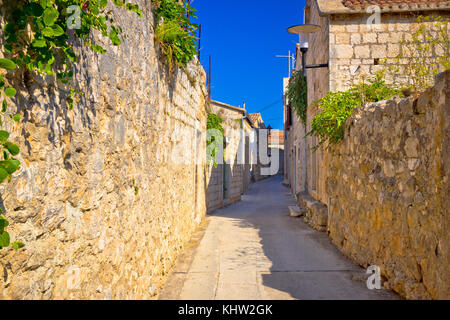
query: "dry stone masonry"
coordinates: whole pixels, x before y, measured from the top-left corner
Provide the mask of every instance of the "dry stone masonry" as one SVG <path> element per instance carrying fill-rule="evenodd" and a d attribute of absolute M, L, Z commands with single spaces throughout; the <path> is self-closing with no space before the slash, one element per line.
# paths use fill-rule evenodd
<path fill-rule="evenodd" d="M 449 220 L 450 196 L 449 174 L 450 170 L 450 91 L 448 86 L 450 75 L 448 71 L 438 77 L 435 85 L 417 98 L 396 99 L 367 105 L 359 109 L 352 118 L 347 121 L 344 141 L 333 150 L 327 182 L 327 191 L 329 198 L 328 232 L 334 243 L 348 256 L 361 265 L 379 265 L 386 280 L 385 285 L 408 299 L 450 299 L 450 276 L 448 269 L 450 254 Z"/>
<path fill-rule="evenodd" d="M 103 55 L 94 54 L 75 42 L 75 50 L 80 58 L 75 70 L 76 88 L 84 93 L 71 111 L 65 102 L 66 92 L 50 78 L 22 75 L 23 82 L 13 78 L 21 88 L 15 103 L 24 120 L 11 129 L 13 141 L 21 145 L 21 168 L 9 184 L 0 185 L 1 202 L 11 223 L 9 230 L 13 238 L 23 241 L 27 246 L 19 251 L 0 250 L 0 299 L 144 299 L 153 297 L 181 249 L 201 221 L 206 211 L 204 165 L 195 163 L 205 152 L 206 139 L 195 139 L 206 130 L 205 77 L 203 69 L 197 62 L 190 63 L 186 70 L 176 70 L 173 75 L 169 75 L 154 44 L 154 24 L 150 1 L 136 0 L 143 11 L 144 18 L 115 8 L 115 19 L 121 25 L 126 36 L 121 46 L 113 47 L 96 35 L 94 40 L 109 50 Z"/>

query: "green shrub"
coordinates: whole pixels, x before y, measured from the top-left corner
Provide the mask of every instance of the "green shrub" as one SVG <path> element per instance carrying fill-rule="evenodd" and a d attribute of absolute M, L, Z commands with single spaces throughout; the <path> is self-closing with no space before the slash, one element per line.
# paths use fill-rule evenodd
<path fill-rule="evenodd" d="M 194 11 L 185 0 L 182 4 L 175 0 L 159 0 L 155 2 L 155 19 L 158 23 L 155 32 L 155 40 L 160 46 L 162 51 L 166 57 L 170 74 L 173 70 L 174 65 L 182 67 L 186 67 L 187 63 L 192 60 L 197 53 L 197 40 L 195 33 L 198 26 L 190 21 L 190 17 L 196 18 Z"/>
<path fill-rule="evenodd" d="M 400 94 L 399 90 L 391 88 L 385 84 L 383 71 L 375 74 L 375 78 L 366 83 L 362 82 L 354 86 L 346 91 L 330 92 L 324 97 L 314 103 L 318 103 L 322 111 L 313 118 L 311 125 L 311 130 L 306 136 L 313 135 L 319 137 L 319 144 L 313 148 L 316 150 L 325 143 L 328 143 L 328 147 L 341 141 L 344 136 L 344 124 L 347 119 L 351 117 L 354 109 L 366 103 L 372 102 L 376 102 L 388 99 Z"/>

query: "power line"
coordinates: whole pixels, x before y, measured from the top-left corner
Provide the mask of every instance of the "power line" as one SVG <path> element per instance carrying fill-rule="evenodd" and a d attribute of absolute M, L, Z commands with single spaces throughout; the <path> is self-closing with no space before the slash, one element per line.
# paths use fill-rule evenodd
<path fill-rule="evenodd" d="M 264 107 L 258 111 L 254 113 L 261 113 L 261 112 L 271 108 L 273 107 L 280 102 L 283 101 L 283 98 L 281 98 L 276 101 Z"/>
<path fill-rule="evenodd" d="M 271 121 L 280 120 L 284 118 L 282 117 L 280 117 L 278 118 L 267 119 L 264 121 Z"/>

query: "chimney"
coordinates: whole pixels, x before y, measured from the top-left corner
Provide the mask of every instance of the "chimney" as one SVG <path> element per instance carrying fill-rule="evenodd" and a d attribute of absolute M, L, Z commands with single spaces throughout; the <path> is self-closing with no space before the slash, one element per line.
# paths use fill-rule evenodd
<path fill-rule="evenodd" d="M 244 101 L 243 103 L 243 109 L 247 108 L 246 107 L 246 103 Z"/>

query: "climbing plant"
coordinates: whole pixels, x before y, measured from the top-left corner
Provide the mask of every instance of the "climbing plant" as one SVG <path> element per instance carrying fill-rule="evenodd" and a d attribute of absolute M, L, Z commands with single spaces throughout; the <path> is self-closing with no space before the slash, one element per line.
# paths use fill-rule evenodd
<path fill-rule="evenodd" d="M 219 152 L 220 148 L 223 148 L 223 140 L 224 130 L 222 126 L 223 119 L 217 115 L 209 112 L 207 119 L 207 163 L 213 162 L 217 169 Z"/>
<path fill-rule="evenodd" d="M 197 52 L 196 44 L 197 40 L 195 33 L 198 27 L 197 24 L 191 22 L 190 18 L 196 18 L 195 11 L 189 4 L 188 1 L 168 0 L 154 0 L 155 16 L 155 20 L 157 24 L 155 31 L 155 39 L 160 45 L 162 51 L 166 57 L 169 70 L 171 74 L 175 65 L 181 67 L 186 67 L 187 63 L 193 59 Z"/>
<path fill-rule="evenodd" d="M 400 94 L 399 90 L 386 85 L 383 72 L 379 72 L 367 83 L 361 82 L 346 91 L 330 92 L 324 97 L 313 103 L 319 104 L 319 108 L 323 110 L 313 117 L 311 124 L 311 130 L 306 136 L 313 135 L 319 137 L 319 144 L 313 148 L 316 150 L 325 143 L 330 147 L 343 139 L 344 135 L 344 124 L 347 119 L 351 117 L 354 109 L 366 103 L 372 102 L 376 102 L 388 99 Z"/>
<path fill-rule="evenodd" d="M 303 75 L 302 71 L 294 71 L 289 81 L 287 92 L 287 97 L 289 101 L 290 107 L 295 110 L 297 115 L 299 116 L 303 123 L 306 124 L 307 112 L 307 84 L 306 79 Z"/>
<path fill-rule="evenodd" d="M 420 92 L 433 85 L 435 76 L 440 72 L 450 69 L 450 47 L 449 26 L 450 18 L 427 16 L 419 16 L 417 19 L 417 29 L 409 35 L 410 39 L 403 38 L 400 43 L 402 50 L 387 68 L 398 80 L 407 76 L 405 85 L 417 93 Z M 387 59 L 383 61 L 387 65 Z"/>
<path fill-rule="evenodd" d="M 120 45 L 122 29 L 115 21 L 112 13 L 111 6 L 122 7 L 129 11 L 135 12 L 138 16 L 142 16 L 142 12 L 136 4 L 129 3 L 123 0 L 3 0 L 2 8 L 6 14 L 5 18 L 6 24 L 3 29 L 1 43 L 3 43 L 3 56 L 0 60 L 0 89 L 1 93 L 0 142 L 0 183 L 11 180 L 11 175 L 20 168 L 20 161 L 15 158 L 20 151 L 17 145 L 8 140 L 10 133 L 3 128 L 5 119 L 20 121 L 20 114 L 12 115 L 7 112 L 8 105 L 7 98 L 14 98 L 18 90 L 6 85 L 5 75 L 18 71 L 35 72 L 41 75 L 54 76 L 64 84 L 68 85 L 68 94 L 67 99 L 69 107 L 73 107 L 74 97 L 79 91 L 72 88 L 71 83 L 73 75 L 72 64 L 78 62 L 71 41 L 69 41 L 69 34 L 81 39 L 83 44 L 98 53 L 105 53 L 106 49 L 92 41 L 91 32 L 96 30 L 109 39 L 114 46 Z M 0 215 L 0 249 L 10 245 L 10 236 L 5 229 L 10 223 Z M 14 242 L 11 247 L 18 249 L 24 245 L 20 242 Z"/>

